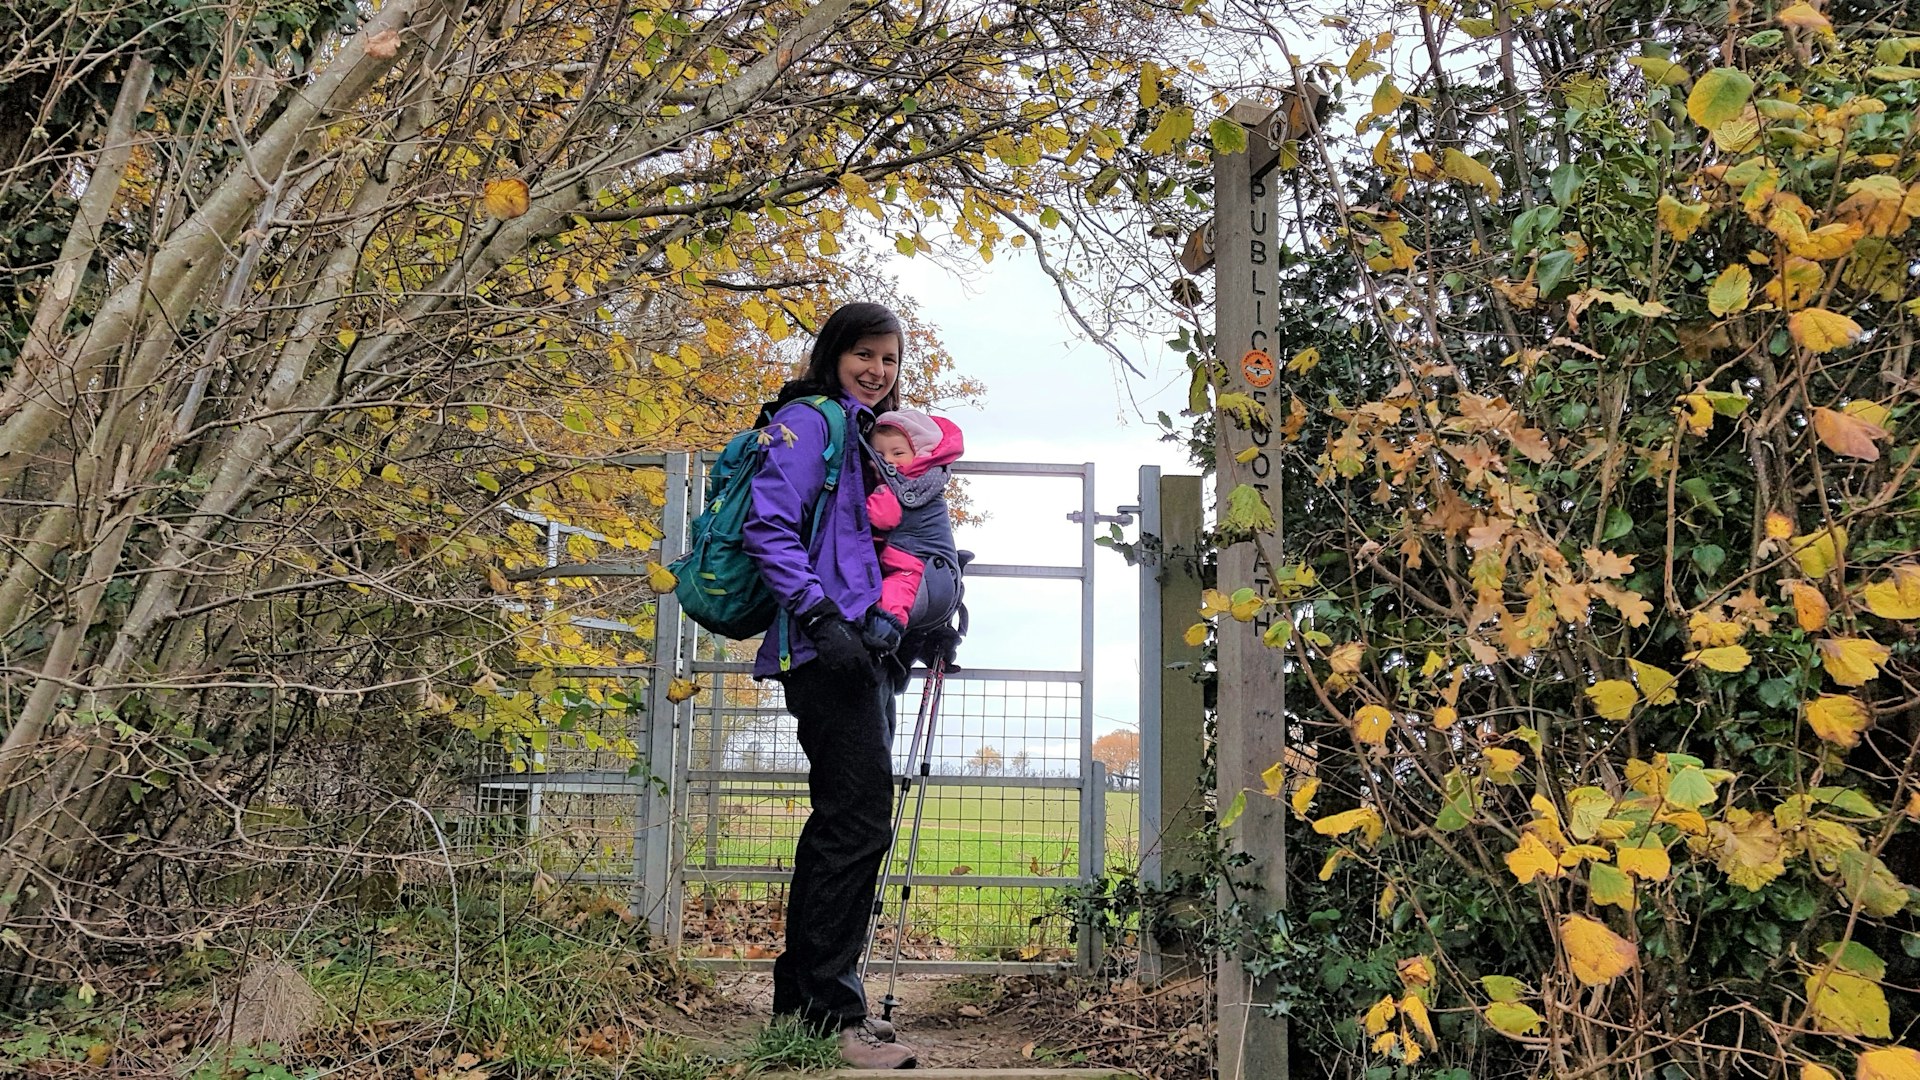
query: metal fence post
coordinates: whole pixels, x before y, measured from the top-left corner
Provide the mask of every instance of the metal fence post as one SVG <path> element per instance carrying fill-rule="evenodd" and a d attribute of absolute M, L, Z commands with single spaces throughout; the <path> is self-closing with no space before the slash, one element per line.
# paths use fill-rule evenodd
<path fill-rule="evenodd" d="M 669 927 L 666 915 L 671 900 L 672 840 L 672 781 L 675 776 L 674 704 L 667 697 L 667 688 L 678 669 L 680 608 L 672 592 L 656 598 L 652 666 L 645 697 L 647 730 L 646 769 L 637 812 L 634 845 L 634 879 L 630 904 L 635 918 L 644 918 L 656 940 L 664 940 Z M 659 559 L 668 565 L 685 552 L 689 513 L 689 454 L 668 454 Z"/>

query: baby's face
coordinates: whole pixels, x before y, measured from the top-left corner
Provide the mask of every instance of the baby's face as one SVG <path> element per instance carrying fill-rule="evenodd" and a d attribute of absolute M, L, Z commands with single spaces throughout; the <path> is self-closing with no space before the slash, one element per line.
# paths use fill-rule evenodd
<path fill-rule="evenodd" d="M 898 468 L 911 462 L 915 456 L 909 439 L 902 433 L 892 428 L 879 428 L 874 431 L 870 439 L 871 446 L 881 459 Z"/>

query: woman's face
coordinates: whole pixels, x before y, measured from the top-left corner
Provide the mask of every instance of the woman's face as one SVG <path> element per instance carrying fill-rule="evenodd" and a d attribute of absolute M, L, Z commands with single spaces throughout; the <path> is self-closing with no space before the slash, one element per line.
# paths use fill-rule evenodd
<path fill-rule="evenodd" d="M 898 377 L 900 346 L 899 338 L 891 333 L 859 338 L 852 347 L 841 354 L 838 371 L 842 388 L 850 395 L 870 408 L 875 406 L 892 392 Z"/>

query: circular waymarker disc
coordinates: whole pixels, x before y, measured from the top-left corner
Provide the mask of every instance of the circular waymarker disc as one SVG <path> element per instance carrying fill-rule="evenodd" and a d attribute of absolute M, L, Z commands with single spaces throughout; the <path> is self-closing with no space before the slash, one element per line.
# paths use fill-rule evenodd
<path fill-rule="evenodd" d="M 1253 349 L 1245 353 L 1241 362 L 1242 374 L 1248 384 L 1255 388 L 1265 388 L 1273 382 L 1276 372 L 1273 358 L 1265 350 Z"/>

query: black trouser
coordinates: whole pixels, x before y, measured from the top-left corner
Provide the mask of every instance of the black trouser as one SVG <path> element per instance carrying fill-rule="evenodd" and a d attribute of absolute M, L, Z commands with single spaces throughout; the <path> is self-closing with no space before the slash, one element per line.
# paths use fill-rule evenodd
<path fill-rule="evenodd" d="M 798 738 L 810 764 L 808 777 L 811 811 L 797 844 L 786 914 L 786 949 L 774 964 L 774 1014 L 790 1014 L 823 1031 L 835 1031 L 868 1015 L 859 970 L 881 865 L 890 847 L 893 785 L 894 680 L 877 669 L 872 680 L 829 672 L 816 660 L 795 668 L 784 680 L 787 708 L 798 720 Z"/>

